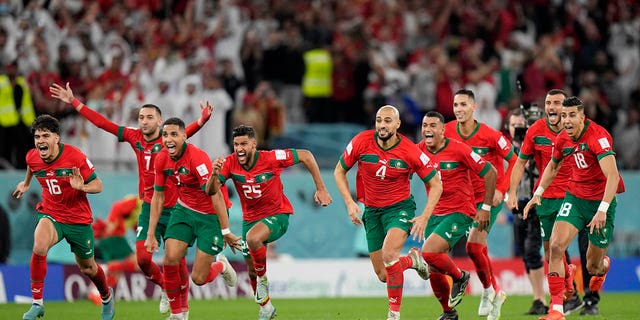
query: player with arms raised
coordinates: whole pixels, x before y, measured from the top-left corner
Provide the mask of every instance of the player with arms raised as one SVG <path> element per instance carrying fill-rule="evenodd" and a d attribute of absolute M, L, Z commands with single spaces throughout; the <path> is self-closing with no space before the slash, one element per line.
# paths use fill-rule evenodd
<path fill-rule="evenodd" d="M 416 218 L 414 228 L 425 230 L 426 239 L 422 248 L 422 254 L 430 269 L 430 281 L 434 294 L 439 301 L 444 311 L 437 320 L 458 320 L 458 315 L 455 306 L 460 303 L 471 275 L 466 271 L 459 269 L 447 254 L 463 236 L 467 233 L 475 219 L 479 224 L 478 229 L 483 230 L 488 226 L 490 218 L 490 212 L 482 208 L 477 210 L 474 199 L 474 191 L 471 183 L 470 176 L 475 174 L 483 179 L 486 192 L 483 203 L 490 203 L 493 199 L 496 181 L 496 171 L 490 163 L 485 161 L 467 145 L 459 141 L 444 137 L 444 118 L 439 112 L 431 111 L 424 116 L 422 123 L 422 133 L 423 139 L 418 145 L 420 150 L 428 153 L 432 163 L 438 166 L 443 187 L 443 192 L 431 216 L 423 216 Z M 446 275 L 451 276 L 454 280 L 452 289 Z"/>
<path fill-rule="evenodd" d="M 399 111 L 394 107 L 387 105 L 380 108 L 376 114 L 375 130 L 367 130 L 355 136 L 347 146 L 334 170 L 334 175 L 337 186 L 344 200 L 351 221 L 356 225 L 364 223 L 370 256 L 374 271 L 380 280 L 387 283 L 387 288 L 389 305 L 388 319 L 400 319 L 400 311 L 404 278 L 403 272 L 409 268 L 415 268 L 423 279 L 428 279 L 428 269 L 418 250 L 413 248 L 407 256 L 400 256 L 400 252 L 409 234 L 416 234 L 421 240 L 424 236 L 424 229 L 412 228 L 412 220 L 415 216 L 416 204 L 411 194 L 409 177 L 415 172 L 429 190 L 427 204 L 421 214 L 423 218 L 431 215 L 442 192 L 442 185 L 436 169 L 425 153 L 420 151 L 417 146 L 408 139 L 396 132 L 400 125 Z M 365 203 L 364 215 L 350 194 L 346 172 L 358 163 L 358 177 L 362 181 L 363 192 L 357 196 Z"/>
<path fill-rule="evenodd" d="M 484 182 L 482 178 L 471 174 L 471 180 L 475 191 L 474 196 L 478 209 L 490 210 L 491 215 L 488 227 L 481 230 L 475 221 L 469 234 L 466 249 L 467 253 L 474 264 L 479 278 L 483 286 L 480 304 L 478 310 L 478 315 L 498 319 L 502 305 L 506 299 L 506 293 L 499 286 L 492 272 L 491 262 L 488 254 L 487 239 L 490 230 L 501 210 L 504 195 L 508 188 L 511 171 L 516 160 L 511 143 L 501 133 L 474 119 L 474 112 L 477 107 L 474 94 L 471 90 L 461 89 L 454 94 L 454 101 L 453 108 L 457 120 L 445 124 L 445 137 L 458 140 L 470 146 L 472 150 L 481 156 L 487 161 L 492 164 L 497 171 L 497 183 L 493 198 L 490 203 L 484 202 L 485 195 Z M 505 174 L 504 163 L 505 159 L 509 164 Z"/>
<path fill-rule="evenodd" d="M 46 258 L 49 249 L 64 238 L 69 244 L 82 273 L 92 281 L 100 293 L 102 300 L 102 320 L 112 320 L 115 314 L 113 292 L 108 286 L 104 271 L 94 260 L 94 235 L 91 225 L 93 221 L 92 212 L 86 194 L 102 192 L 102 183 L 95 173 L 95 168 L 83 153 L 73 146 L 61 143 L 59 134 L 60 128 L 58 120 L 48 115 L 41 115 L 36 118 L 32 125 L 32 131 L 36 148 L 29 151 L 26 156 L 27 168 L 25 179 L 20 182 L 13 193 L 13 197 L 20 198 L 28 189 L 34 175 L 42 187 L 42 201 L 35 207 L 38 214 L 38 223 L 35 230 L 33 251 L 30 265 L 31 289 L 33 300 L 32 306 L 22 317 L 26 320 L 33 320 L 44 315 L 43 297 L 44 283 L 47 269 Z"/>
<path fill-rule="evenodd" d="M 236 248 L 239 238 L 229 232 L 223 236 L 220 229 L 229 229 L 227 206 L 222 192 L 210 197 L 204 190 L 212 171 L 210 158 L 204 151 L 186 142 L 185 123 L 177 118 L 169 118 L 163 123 L 162 138 L 164 148 L 157 156 L 155 166 L 155 179 L 154 192 L 151 203 L 151 212 L 145 247 L 151 253 L 157 250 L 156 228 L 165 202 L 164 188 L 171 183 L 178 186 L 178 198 L 176 206 L 173 208 L 165 234 L 165 256 L 163 261 L 165 289 L 169 299 L 171 314 L 169 320 L 182 320 L 188 318 L 188 305 L 182 301 L 180 269 L 179 265 L 187 250 L 197 239 L 197 248 L 191 277 L 195 284 L 201 286 L 214 280 L 221 273 L 228 286 L 235 286 L 237 282 L 236 273 L 225 257 L 220 253 L 226 243 Z M 212 262 L 217 254 L 218 262 Z"/>
<path fill-rule="evenodd" d="M 307 150 L 297 149 L 258 151 L 254 128 L 241 124 L 232 131 L 234 153 L 224 158 L 219 158 L 214 161 L 212 179 L 208 182 L 206 191 L 214 195 L 227 179 L 232 179 L 241 201 L 243 213 L 243 224 L 242 237 L 247 245 L 243 252 L 249 273 L 251 285 L 255 293 L 255 301 L 260 305 L 259 320 L 267 320 L 275 317 L 276 309 L 270 302 L 266 263 L 267 249 L 265 245 L 275 241 L 284 235 L 288 228 L 289 218 L 293 213 L 293 208 L 284 193 L 280 175 L 283 169 L 302 162 L 313 178 L 316 188 L 314 198 L 317 204 L 328 206 L 332 201 L 323 181 L 316 161 L 312 153 Z M 223 234 L 229 233 L 230 229 L 223 229 Z"/>
<path fill-rule="evenodd" d="M 576 97 L 568 97 L 562 102 L 561 117 L 564 130 L 556 137 L 551 160 L 547 165 L 540 179 L 539 185 L 524 210 L 525 215 L 535 205 L 541 205 L 541 197 L 556 177 L 564 160 L 573 162 L 568 188 L 552 231 L 550 242 L 548 283 L 551 299 L 549 314 L 541 319 L 550 320 L 565 319 L 563 312 L 563 296 L 565 289 L 565 272 L 564 253 L 570 243 L 580 230 L 586 227 L 590 230 L 587 254 L 587 268 L 592 277 L 588 286 L 592 292 L 598 291 L 602 285 L 610 266 L 610 259 L 605 255 L 613 235 L 616 204 L 616 191 L 624 193 L 624 186 L 618 172 L 610 134 L 603 128 L 592 121 L 585 118 L 582 101 Z"/>
<path fill-rule="evenodd" d="M 152 261 L 152 256 L 144 247 L 149 221 L 150 204 L 153 194 L 153 188 L 155 176 L 154 171 L 154 165 L 156 157 L 162 148 L 162 133 L 161 128 L 162 120 L 160 108 L 152 104 L 141 105 L 138 116 L 138 128 L 120 126 L 110 121 L 75 98 L 69 84 L 66 84 L 66 88 L 54 83 L 50 88 L 51 96 L 72 105 L 83 117 L 98 127 L 116 136 L 119 142 L 125 142 L 129 143 L 137 158 L 139 181 L 139 197 L 143 199 L 142 210 L 140 214 L 136 234 L 136 254 L 139 267 L 148 278 L 164 290 L 163 277 L 159 267 Z M 165 190 L 165 200 L 162 213 L 156 231 L 156 239 L 162 239 L 170 216 L 171 210 L 175 205 L 178 197 L 176 187 L 169 183 Z M 212 107 L 207 103 L 206 108 L 201 105 L 202 113 L 200 119 L 190 124 L 186 129 L 187 136 L 190 137 L 198 131 L 210 117 L 212 112 Z M 186 282 L 181 285 L 183 298 L 188 296 L 188 271 L 185 259 L 180 262 L 180 269 L 182 277 Z M 169 311 L 169 304 L 164 291 L 160 303 L 160 312 L 165 313 Z"/>

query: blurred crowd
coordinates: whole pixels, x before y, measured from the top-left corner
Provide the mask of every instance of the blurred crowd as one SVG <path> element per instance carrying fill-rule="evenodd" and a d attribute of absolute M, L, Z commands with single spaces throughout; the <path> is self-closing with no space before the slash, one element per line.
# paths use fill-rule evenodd
<path fill-rule="evenodd" d="M 27 129 L 34 114 L 49 113 L 63 120 L 65 134 L 62 140 L 82 147 L 89 157 L 107 168 L 133 167 L 133 152 L 122 151 L 113 137 L 87 124 L 69 106 L 48 97 L 49 83 L 69 83 L 77 98 L 121 125 L 136 126 L 137 107 L 148 102 L 160 106 L 164 119 L 175 115 L 189 122 L 198 118 L 200 101 L 209 100 L 215 107 L 212 121 L 191 140 L 214 157 L 228 153 L 228 127 L 243 123 L 255 126 L 262 146 L 267 146 L 270 138 L 282 134 L 287 124 L 315 122 L 348 122 L 372 125 L 374 111 L 383 104 L 393 104 L 402 111 L 403 131 L 415 138 L 424 111 L 436 110 L 453 120 L 452 94 L 462 87 L 474 90 L 478 104 L 477 119 L 495 128 L 503 128 L 503 119 L 510 109 L 542 104 L 546 91 L 557 87 L 582 98 L 588 116 L 609 130 L 615 139 L 621 169 L 640 169 L 640 6 L 636 1 L 558 0 L 357 0 L 349 1 L 313 0 L 172 0 L 97 0 L 0 0 L 0 121 L 2 138 L 0 167 L 21 167 L 30 141 Z"/>

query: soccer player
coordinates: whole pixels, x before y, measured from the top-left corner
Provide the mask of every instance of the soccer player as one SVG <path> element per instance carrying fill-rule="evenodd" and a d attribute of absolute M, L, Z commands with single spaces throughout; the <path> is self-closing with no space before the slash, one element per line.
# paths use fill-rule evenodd
<path fill-rule="evenodd" d="M 100 250 L 102 257 L 102 261 L 107 264 L 106 276 L 109 287 L 115 287 L 119 278 L 124 271 L 132 272 L 138 270 L 136 256 L 125 237 L 127 230 L 131 228 L 135 230 L 143 201 L 136 195 L 129 195 L 115 202 L 114 202 L 106 220 L 97 219 L 93 224 L 94 236 L 98 241 L 97 246 Z M 100 304 L 100 298 L 97 290 L 89 292 L 88 297 L 95 304 Z"/>
<path fill-rule="evenodd" d="M 545 98 L 545 117 L 538 120 L 529 127 L 524 137 L 516 163 L 511 174 L 510 187 L 506 203 L 509 208 L 519 210 L 519 200 L 516 193 L 518 186 L 521 182 L 526 164 L 532 158 L 539 172 L 543 172 L 545 167 L 552 157 L 553 142 L 562 129 L 560 114 L 562 103 L 566 96 L 563 90 L 553 89 L 548 92 Z M 549 261 L 549 241 L 554 224 L 565 194 L 571 173 L 571 163 L 567 163 L 560 168 L 556 177 L 541 196 L 541 205 L 537 206 L 522 217 L 526 220 L 539 220 L 540 236 L 542 240 L 545 261 Z M 544 278 L 544 274 L 542 262 L 535 262 L 527 266 L 532 284 L 540 282 L 539 286 L 534 284 L 534 303 L 529 313 L 535 314 L 546 314 L 544 303 L 544 291 L 541 283 Z M 583 304 L 577 297 L 578 303 L 568 303 L 572 298 L 574 291 L 573 278 L 576 267 L 563 259 L 563 263 L 565 267 L 565 298 L 567 302 L 565 313 L 570 305 L 572 309 L 580 308 Z M 528 235 L 536 240 L 539 234 Z M 537 180 L 535 188 L 540 183 L 540 179 Z M 537 253 L 539 247 L 532 249 Z"/>
<path fill-rule="evenodd" d="M 191 276 L 194 283 L 200 286 L 212 281 L 221 273 L 227 286 L 236 286 L 238 276 L 224 255 L 219 254 L 226 244 L 237 248 L 239 238 L 232 233 L 221 234 L 221 229 L 229 229 L 227 207 L 222 191 L 211 197 L 204 190 L 212 171 L 212 164 L 208 155 L 202 150 L 186 142 L 185 122 L 177 118 L 169 118 L 164 122 L 162 130 L 162 141 L 164 147 L 156 157 L 154 192 L 152 198 L 149 224 L 146 239 L 144 244 L 149 253 L 153 253 L 158 247 L 156 231 L 165 199 L 165 187 L 171 183 L 178 185 L 178 201 L 172 212 L 165 233 L 164 281 L 171 311 L 170 320 L 180 320 L 188 318 L 188 304 L 183 304 L 181 290 L 180 261 L 184 258 L 187 248 L 197 240 L 197 248 Z M 217 261 L 213 262 L 215 255 L 218 255 Z"/>
<path fill-rule="evenodd" d="M 482 292 L 481 299 L 478 310 L 478 315 L 498 319 L 502 305 L 506 299 L 506 293 L 499 286 L 493 274 L 491 263 L 488 255 L 487 238 L 490 230 L 501 210 L 504 195 L 508 188 L 511 171 L 516 160 L 513 156 L 513 149 L 510 142 L 499 132 L 474 119 L 474 112 L 476 108 L 475 96 L 471 90 L 461 89 L 454 94 L 453 110 L 457 120 L 449 122 L 445 125 L 445 136 L 449 138 L 464 142 L 487 161 L 491 163 L 497 171 L 497 182 L 492 203 L 483 202 L 485 194 L 483 179 L 475 175 L 470 176 L 475 191 L 474 196 L 478 208 L 490 210 L 491 216 L 488 227 L 482 229 L 478 228 L 477 221 L 473 225 L 469 234 L 466 247 L 467 253 L 474 264 L 479 278 L 484 288 Z M 505 174 L 504 160 L 508 161 L 508 168 Z"/>
<path fill-rule="evenodd" d="M 437 320 L 458 320 L 458 315 L 455 306 L 460 303 L 471 275 L 467 272 L 458 268 L 448 255 L 448 251 L 468 232 L 474 220 L 478 222 L 480 231 L 488 227 L 490 216 L 489 208 L 483 207 L 477 209 L 474 199 L 474 191 L 471 183 L 470 176 L 475 174 L 483 179 L 486 192 L 483 203 L 491 203 L 493 199 L 496 181 L 496 171 L 491 164 L 483 159 L 467 145 L 459 141 L 444 137 L 444 118 L 439 112 L 431 111 L 424 116 L 422 123 L 422 133 L 423 139 L 418 145 L 419 149 L 427 153 L 431 160 L 439 169 L 443 190 L 442 194 L 431 216 L 421 216 L 414 219 L 414 229 L 423 230 L 426 238 L 422 248 L 422 254 L 430 269 L 430 281 L 434 294 L 444 310 Z M 446 275 L 451 276 L 454 280 L 452 288 Z"/>
<path fill-rule="evenodd" d="M 162 134 L 161 127 L 162 121 L 160 108 L 152 104 L 146 104 L 140 107 L 138 118 L 138 129 L 120 126 L 110 121 L 97 112 L 91 109 L 75 98 L 69 84 L 66 84 L 66 88 L 54 83 L 50 88 L 51 96 L 72 105 L 82 116 L 98 127 L 118 137 L 118 141 L 129 143 L 137 158 L 139 181 L 139 197 L 144 201 L 138 223 L 136 245 L 136 254 L 139 267 L 149 280 L 164 289 L 163 278 L 160 268 L 153 262 L 151 254 L 144 247 L 149 221 L 150 204 L 153 193 L 155 158 L 162 148 Z M 177 200 L 177 191 L 175 185 L 167 184 L 165 192 L 165 200 L 161 217 L 158 224 L 156 238 L 162 240 L 170 216 L 171 210 L 175 205 Z M 210 118 L 213 108 L 207 103 L 206 108 L 201 105 L 202 113 L 200 118 L 185 129 L 188 137 L 196 133 Z M 181 287 L 183 297 L 188 297 L 189 287 L 189 275 L 185 259 L 180 264 L 180 271 L 184 282 Z M 159 307 L 160 313 L 167 313 L 169 309 L 169 303 L 165 292 L 163 291 Z"/>
<path fill-rule="evenodd" d="M 250 278 L 250 282 L 255 294 L 255 300 L 260 306 L 259 319 L 269 320 L 275 317 L 276 309 L 270 302 L 268 280 L 266 275 L 267 251 L 266 244 L 272 243 L 284 235 L 288 228 L 290 215 L 293 214 L 293 208 L 284 193 L 280 175 L 283 169 L 301 162 L 310 173 L 316 186 L 314 198 L 317 204 L 328 206 L 332 201 L 323 181 L 316 161 L 312 153 L 307 150 L 297 149 L 258 151 L 255 132 L 252 126 L 240 125 L 232 130 L 234 152 L 225 158 L 218 158 L 214 161 L 212 178 L 208 182 L 206 191 L 210 194 L 216 194 L 221 185 L 228 179 L 232 179 L 241 201 L 243 213 L 243 224 L 242 237 L 246 246 L 243 250 Z M 223 234 L 230 233 L 229 229 L 223 229 Z"/>
<path fill-rule="evenodd" d="M 415 172 L 429 190 L 427 203 L 421 214 L 424 218 L 431 215 L 442 192 L 442 185 L 436 169 L 426 154 L 420 151 L 414 143 L 397 132 L 400 126 L 399 112 L 395 107 L 387 105 L 380 108 L 376 114 L 375 130 L 367 130 L 357 135 L 349 142 L 334 171 L 335 180 L 347 208 L 350 219 L 356 226 L 364 223 L 370 256 L 374 271 L 380 280 L 387 283 L 387 288 L 389 305 L 388 319 L 400 319 L 400 311 L 404 278 L 403 272 L 409 268 L 414 268 L 423 279 L 428 279 L 428 271 L 418 249 L 412 249 L 407 256 L 400 256 L 400 252 L 409 234 L 417 235 L 420 239 L 424 237 L 424 230 L 415 230 L 411 221 L 415 216 L 416 204 L 411 194 L 409 177 Z M 365 203 L 364 215 L 350 194 L 346 172 L 358 163 L 358 178 L 363 192 L 357 196 Z"/>
<path fill-rule="evenodd" d="M 616 202 L 615 191 L 624 192 L 624 186 L 618 172 L 610 134 L 603 128 L 592 121 L 585 118 L 582 101 L 576 97 L 569 97 L 563 100 L 561 111 L 561 119 L 564 130 L 558 134 L 555 140 L 551 159 L 545 168 L 533 196 L 524 209 L 526 215 L 534 205 L 541 205 L 542 195 L 555 179 L 565 159 L 573 163 L 567 190 L 554 224 L 550 242 L 548 281 L 551 301 L 548 315 L 540 319 L 553 320 L 565 319 L 563 312 L 563 296 L 565 289 L 565 270 L 564 253 L 569 244 L 582 228 L 589 227 L 589 244 L 587 252 L 587 269 L 592 276 L 588 288 L 593 292 L 599 291 L 610 267 L 610 259 L 606 255 L 607 248 L 613 236 Z"/>
<path fill-rule="evenodd" d="M 94 166 L 81 151 L 73 146 L 61 143 L 59 134 L 60 128 L 58 120 L 48 115 L 40 115 L 33 121 L 31 130 L 34 136 L 35 148 L 29 151 L 26 156 L 27 167 L 25 179 L 18 184 L 12 195 L 19 199 L 28 189 L 34 175 L 42 187 L 42 200 L 36 207 L 38 214 L 38 221 L 34 235 L 34 243 L 30 266 L 31 288 L 33 303 L 30 309 L 24 314 L 22 319 L 33 320 L 44 315 L 43 297 L 44 283 L 47 269 L 46 258 L 49 249 L 64 238 L 69 244 L 82 273 L 88 277 L 99 290 L 102 300 L 102 319 L 113 319 L 115 314 L 113 290 L 108 287 L 104 271 L 94 260 L 94 239 L 92 226 L 92 212 L 86 194 L 102 192 L 102 181 L 97 177 Z"/>

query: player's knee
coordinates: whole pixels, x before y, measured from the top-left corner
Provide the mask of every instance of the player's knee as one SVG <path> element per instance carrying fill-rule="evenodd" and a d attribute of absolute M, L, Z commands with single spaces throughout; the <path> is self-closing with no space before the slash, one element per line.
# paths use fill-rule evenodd
<path fill-rule="evenodd" d="M 589 274 L 594 275 L 600 275 L 602 272 L 600 263 L 597 261 L 587 261 L 587 264 L 586 264 Z"/>
<path fill-rule="evenodd" d="M 246 239 L 246 243 L 249 249 L 254 251 L 259 249 L 260 247 L 264 245 L 262 240 L 258 238 L 254 237 L 249 237 Z"/>
<path fill-rule="evenodd" d="M 558 243 L 552 242 L 549 246 L 549 256 L 552 257 L 564 257 L 565 250 L 566 248 L 562 245 Z"/>
<path fill-rule="evenodd" d="M 191 277 L 194 284 L 198 286 L 201 286 L 205 284 L 206 283 L 207 275 L 193 273 Z"/>
<path fill-rule="evenodd" d="M 97 265 L 93 264 L 94 265 L 80 265 L 78 266 L 80 270 L 85 276 L 90 277 L 94 276 L 97 272 Z"/>

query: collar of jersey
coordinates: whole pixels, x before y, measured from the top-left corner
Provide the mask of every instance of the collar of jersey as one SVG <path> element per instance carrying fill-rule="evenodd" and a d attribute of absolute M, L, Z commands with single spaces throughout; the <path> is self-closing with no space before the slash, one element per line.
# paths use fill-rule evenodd
<path fill-rule="evenodd" d="M 398 141 L 393 145 L 386 149 L 381 146 L 378 141 L 378 136 L 377 132 L 374 132 L 374 139 L 376 143 L 376 144 L 381 150 L 386 151 L 390 150 L 397 146 L 401 141 L 402 140 L 402 136 L 397 133 L 396 134 L 397 138 L 398 136 Z"/>
<path fill-rule="evenodd" d="M 187 147 L 187 142 L 185 141 L 182 146 L 180 152 L 180 154 L 176 157 L 175 158 L 171 157 L 170 158 L 175 161 L 179 160 L 184 154 Z"/>
<path fill-rule="evenodd" d="M 475 122 L 475 127 L 472 131 L 468 136 L 464 136 L 460 130 L 460 122 L 456 123 L 456 130 L 458 134 L 463 140 L 467 140 L 469 139 L 477 133 L 480 127 L 480 122 L 479 122 L 474 119 L 473 121 Z"/>
<path fill-rule="evenodd" d="M 43 161 L 44 162 L 48 164 L 50 164 L 56 161 L 62 154 L 64 148 L 64 144 L 63 143 L 59 143 L 59 151 L 55 158 L 49 162 Z"/>

